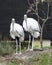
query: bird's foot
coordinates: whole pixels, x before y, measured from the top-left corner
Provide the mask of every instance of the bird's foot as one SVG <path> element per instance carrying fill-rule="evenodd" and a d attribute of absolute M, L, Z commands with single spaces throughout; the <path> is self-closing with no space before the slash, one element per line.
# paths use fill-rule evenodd
<path fill-rule="evenodd" d="M 30 51 L 30 49 L 25 50 L 28 51 Z"/>
<path fill-rule="evenodd" d="M 19 52 L 20 55 L 23 53 Z"/>
<path fill-rule="evenodd" d="M 33 49 L 28 49 L 25 51 L 33 51 Z"/>
<path fill-rule="evenodd" d="M 30 51 L 33 51 L 33 49 L 30 49 Z"/>
<path fill-rule="evenodd" d="M 16 52 L 16 55 L 20 53 Z"/>

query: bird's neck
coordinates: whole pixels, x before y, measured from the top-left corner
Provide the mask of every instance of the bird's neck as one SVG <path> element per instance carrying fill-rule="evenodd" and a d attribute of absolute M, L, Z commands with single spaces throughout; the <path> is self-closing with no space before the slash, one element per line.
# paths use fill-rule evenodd
<path fill-rule="evenodd" d="M 26 28 L 28 28 L 27 25 L 27 19 L 25 20 L 26 24 Z"/>
<path fill-rule="evenodd" d="M 14 31 L 14 23 L 12 23 L 12 31 Z"/>

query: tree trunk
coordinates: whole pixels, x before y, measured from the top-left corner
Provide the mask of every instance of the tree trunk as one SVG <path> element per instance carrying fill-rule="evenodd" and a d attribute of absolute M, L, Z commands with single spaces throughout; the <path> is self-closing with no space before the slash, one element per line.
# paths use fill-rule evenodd
<path fill-rule="evenodd" d="M 43 43 L 42 37 L 43 35 L 43 29 L 41 28 L 40 40 L 41 48 L 43 48 L 42 42 Z"/>

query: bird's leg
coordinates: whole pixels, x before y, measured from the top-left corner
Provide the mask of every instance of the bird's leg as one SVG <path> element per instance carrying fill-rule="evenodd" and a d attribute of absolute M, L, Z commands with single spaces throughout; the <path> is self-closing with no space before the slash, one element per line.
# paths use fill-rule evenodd
<path fill-rule="evenodd" d="M 21 42 L 19 40 L 19 54 L 21 54 Z"/>
<path fill-rule="evenodd" d="M 16 54 L 18 54 L 18 42 L 16 38 Z"/>
<path fill-rule="evenodd" d="M 29 41 L 28 46 L 28 50 L 30 50 L 30 45 L 31 39 L 31 35 L 29 33 Z"/>
<path fill-rule="evenodd" d="M 32 49 L 31 49 L 33 52 L 33 48 L 34 38 L 33 36 L 32 43 Z"/>

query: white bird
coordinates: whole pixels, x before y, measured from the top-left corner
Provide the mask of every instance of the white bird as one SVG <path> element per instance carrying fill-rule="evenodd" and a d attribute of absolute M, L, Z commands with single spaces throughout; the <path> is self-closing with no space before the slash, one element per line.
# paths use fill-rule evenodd
<path fill-rule="evenodd" d="M 20 55 L 21 53 L 21 42 L 25 41 L 24 40 L 24 34 L 23 27 L 20 25 L 16 23 L 15 24 L 15 20 L 16 19 L 12 18 L 12 21 L 10 25 L 10 36 L 14 39 L 16 39 L 16 52 L 17 54 L 18 48 L 19 47 L 20 49 Z M 19 40 L 18 41 L 17 39 L 16 37 L 20 38 L 19 39 Z M 18 46 L 18 42 L 19 41 L 19 46 Z"/>
<path fill-rule="evenodd" d="M 45 0 L 41 0 L 42 4 Z"/>
<path fill-rule="evenodd" d="M 32 18 L 27 18 L 27 17 L 26 13 L 24 16 L 23 25 L 24 30 L 30 33 L 29 35 L 29 39 L 28 50 L 30 50 L 30 47 L 31 36 L 32 34 L 33 38 L 32 42 L 34 42 L 34 38 L 38 38 L 40 35 L 40 30 L 38 22 L 34 19 Z M 33 43 L 32 45 L 32 49 L 31 50 L 33 50 Z M 31 34 L 31 35 L 30 36 L 30 34 Z"/>

